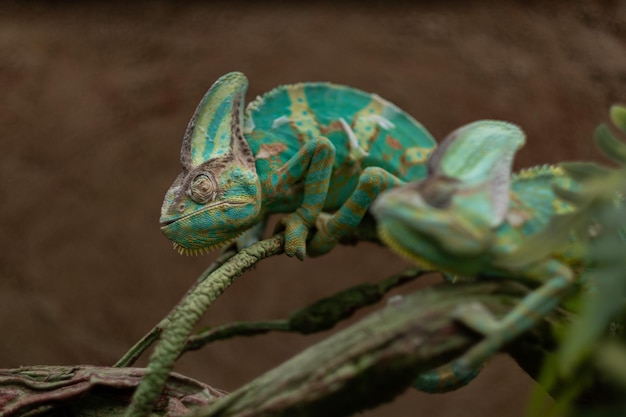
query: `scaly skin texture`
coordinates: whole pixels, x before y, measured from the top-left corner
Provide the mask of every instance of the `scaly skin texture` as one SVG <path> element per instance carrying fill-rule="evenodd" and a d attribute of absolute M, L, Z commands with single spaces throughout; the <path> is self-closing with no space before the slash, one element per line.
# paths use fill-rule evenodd
<path fill-rule="evenodd" d="M 291 256 L 320 255 L 332 249 L 341 237 L 347 235 L 357 227 L 372 201 L 382 191 L 426 175 L 426 161 L 436 145 L 434 139 L 418 122 L 391 103 L 377 96 L 353 88 L 327 83 L 303 83 L 278 87 L 251 102 L 244 113 L 244 98 L 248 83 L 244 74 L 233 72 L 221 77 L 208 91 L 196 109 L 184 136 L 181 152 L 182 172 L 167 192 L 161 211 L 161 229 L 181 253 L 198 253 L 230 243 L 249 230 L 245 245 L 257 239 L 268 213 L 288 213 L 282 220 L 285 230 L 285 252 Z"/>
<path fill-rule="evenodd" d="M 556 246 L 542 242 L 538 238 L 550 222 L 575 209 L 572 205 L 560 199 L 553 190 L 554 184 L 571 189 L 577 185 L 560 168 L 547 166 L 532 168 L 511 176 L 511 165 L 515 152 L 524 144 L 524 135 L 517 127 L 500 122 L 483 121 L 468 125 L 451 134 L 440 146 L 429 161 L 429 174 L 426 179 L 413 182 L 381 194 L 371 208 L 377 222 L 380 237 L 390 248 L 420 265 L 458 275 L 472 277 L 512 277 L 536 283 L 539 287 L 531 293 L 505 317 L 498 320 L 479 304 L 452 313 L 462 322 L 486 337 L 481 342 L 447 367 L 422 375 L 416 385 L 420 390 L 443 391 L 456 388 L 472 379 L 485 361 L 508 342 L 533 326 L 554 308 L 575 281 L 571 266 L 582 260 L 574 244 Z M 563 237 L 559 243 L 569 240 Z"/>

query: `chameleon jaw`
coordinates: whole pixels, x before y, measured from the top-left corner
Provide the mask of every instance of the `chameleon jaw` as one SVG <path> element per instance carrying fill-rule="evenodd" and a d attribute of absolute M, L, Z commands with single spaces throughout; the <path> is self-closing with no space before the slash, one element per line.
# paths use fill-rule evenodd
<path fill-rule="evenodd" d="M 179 244 L 175 242 L 173 242 L 173 249 L 176 251 L 181 255 L 197 256 L 205 254 L 212 250 L 212 248 L 211 247 L 201 248 L 195 248 L 193 249 L 184 247 Z"/>
<path fill-rule="evenodd" d="M 216 249 L 220 249 L 229 245 L 236 241 L 241 235 L 241 233 L 236 236 L 232 238 L 221 241 L 213 245 L 203 247 L 189 248 L 182 245 L 176 242 L 173 242 L 173 249 L 181 255 L 192 256 L 200 256 L 210 252 Z"/>
<path fill-rule="evenodd" d="M 383 243 L 395 252 L 400 255 L 404 258 L 416 264 L 420 267 L 429 270 L 435 270 L 438 268 L 435 264 L 420 256 L 414 251 L 409 250 L 394 240 L 391 234 L 383 227 L 379 225 L 377 232 L 379 236 Z"/>
<path fill-rule="evenodd" d="M 239 230 L 234 229 L 219 231 L 221 227 L 217 224 L 202 229 L 203 233 L 196 234 L 196 239 L 190 239 L 189 236 L 194 234 L 190 231 L 194 228 L 190 225 L 194 218 L 209 210 L 225 206 L 245 206 L 245 202 L 231 202 L 220 201 L 203 208 L 203 210 L 190 213 L 184 216 L 174 219 L 161 219 L 161 232 L 173 242 L 173 247 L 179 254 L 184 255 L 199 256 L 207 253 L 211 251 L 225 247 L 236 241 L 248 228 L 244 228 Z"/>

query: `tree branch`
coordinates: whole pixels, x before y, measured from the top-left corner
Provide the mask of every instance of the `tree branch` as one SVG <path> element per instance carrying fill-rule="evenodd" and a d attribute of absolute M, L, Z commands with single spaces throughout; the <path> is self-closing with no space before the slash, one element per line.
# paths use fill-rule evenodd
<path fill-rule="evenodd" d="M 287 319 L 256 322 L 247 322 L 231 323 L 207 330 L 190 337 L 183 351 L 196 350 L 211 342 L 239 336 L 252 336 L 267 333 L 272 331 L 287 332 L 293 332 L 303 334 L 310 334 L 330 329 L 340 321 L 350 317 L 355 311 L 378 302 L 391 290 L 409 282 L 429 272 L 418 268 L 409 268 L 375 284 L 367 283 L 354 286 L 331 296 L 323 298 L 308 306 L 293 312 Z"/>
<path fill-rule="evenodd" d="M 116 368 L 89 366 L 34 366 L 0 371 L 0 417 L 47 415 L 53 411 L 63 415 L 100 416 L 121 416 L 128 405 L 129 396 L 138 385 L 145 373 L 145 369 L 137 368 Z M 192 409 L 208 404 L 227 394 L 195 380 L 172 372 L 166 380 L 166 393 L 158 398 L 155 415 L 173 417 L 187 415 Z"/>
<path fill-rule="evenodd" d="M 358 323 L 307 349 L 293 358 L 256 379 L 211 406 L 197 411 L 195 417 L 297 416 L 347 416 L 388 401 L 409 387 L 418 375 L 442 365 L 457 357 L 476 343 L 481 337 L 456 322 L 450 313 L 459 304 L 481 302 L 497 315 L 503 315 L 525 295 L 527 290 L 519 284 L 500 281 L 437 286 L 417 292 L 369 316 Z M 559 314 L 552 315 L 559 321 Z"/>
<path fill-rule="evenodd" d="M 187 407 L 196 409 L 195 416 L 348 416 L 366 408 L 374 407 L 392 399 L 412 384 L 417 375 L 447 363 L 477 343 L 482 337 L 457 322 L 449 313 L 461 304 L 480 302 L 497 315 L 504 315 L 529 291 L 519 283 L 503 281 L 483 282 L 441 285 L 421 290 L 385 307 L 346 329 L 307 349 L 300 354 L 212 405 L 204 406 L 210 402 L 185 403 Z M 523 368 L 535 373 L 553 343 L 552 333 L 567 317 L 563 312 L 557 311 L 543 321 L 542 325 L 509 346 Z M 110 368 L 109 381 L 120 380 L 120 376 L 131 375 L 135 378 L 123 397 L 106 398 L 91 402 L 89 395 L 79 404 L 84 415 L 107 408 L 106 416 L 118 416 L 127 403 L 130 390 L 136 387 L 143 371 L 132 368 Z M 56 398 L 63 404 L 75 401 L 65 381 L 74 379 L 63 375 L 76 368 L 45 367 L 36 370 L 45 376 L 38 379 L 46 383 L 48 399 Z M 158 391 L 156 413 L 163 413 L 164 407 L 181 402 L 169 385 L 166 392 Z M 35 391 L 26 391 L 21 404 L 47 405 L 40 396 L 43 385 Z M 7 393 L 12 381 L 0 378 L 0 393 Z M 175 375 L 166 373 L 165 378 L 168 384 Z M 26 406 L 17 409 L 21 416 Z M 108 370 L 97 368 L 99 375 Z M 12 376 L 19 370 L 8 371 Z"/>

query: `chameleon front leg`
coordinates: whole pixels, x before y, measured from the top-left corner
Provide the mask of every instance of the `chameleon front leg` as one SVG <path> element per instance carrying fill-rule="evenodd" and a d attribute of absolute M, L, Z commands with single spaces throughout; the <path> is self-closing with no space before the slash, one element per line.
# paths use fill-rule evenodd
<path fill-rule="evenodd" d="M 317 256 L 329 252 L 338 242 L 341 237 L 348 236 L 357 228 L 373 201 L 379 194 L 388 189 L 405 183 L 390 173 L 379 167 L 366 167 L 360 176 L 356 188 L 345 203 L 333 215 L 322 215 L 317 218 L 316 225 L 316 231 L 309 243 L 308 248 L 310 256 Z"/>
<path fill-rule="evenodd" d="M 261 221 L 245 232 L 239 237 L 237 239 L 235 243 L 237 250 L 241 250 L 246 248 L 259 241 L 262 240 L 265 229 L 267 222 L 267 217 L 264 217 Z"/>
<path fill-rule="evenodd" d="M 326 137 L 321 137 L 306 143 L 291 159 L 274 174 L 269 176 L 270 187 L 293 187 L 295 183 L 304 178 L 304 192 L 301 204 L 295 211 L 285 216 L 281 221 L 285 229 L 285 241 L 284 250 L 287 255 L 296 257 L 302 260 L 306 253 L 306 242 L 309 231 L 313 226 L 322 210 L 328 191 L 335 155 L 335 147 Z"/>
<path fill-rule="evenodd" d="M 463 355 L 456 362 L 455 366 L 469 374 L 479 367 L 509 342 L 516 338 L 536 325 L 558 306 L 559 302 L 576 281 L 574 274 L 569 267 L 556 260 L 547 260 L 526 270 L 523 276 L 531 280 L 542 282 L 541 286 L 526 296 L 508 313 L 502 319 L 497 319 L 485 308 L 481 305 L 473 304 L 459 307 L 454 313 L 458 320 L 469 327 L 484 335 L 484 339 Z"/>

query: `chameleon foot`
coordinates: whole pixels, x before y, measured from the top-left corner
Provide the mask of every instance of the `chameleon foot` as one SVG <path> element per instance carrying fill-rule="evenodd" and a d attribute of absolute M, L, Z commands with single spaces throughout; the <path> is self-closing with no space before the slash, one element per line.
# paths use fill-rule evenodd
<path fill-rule="evenodd" d="M 301 260 L 303 260 L 306 254 L 306 241 L 310 227 L 306 223 L 302 218 L 297 211 L 287 215 L 281 220 L 281 224 L 284 228 L 285 232 L 285 239 L 284 250 L 287 255 L 292 257 L 294 256 Z"/>

